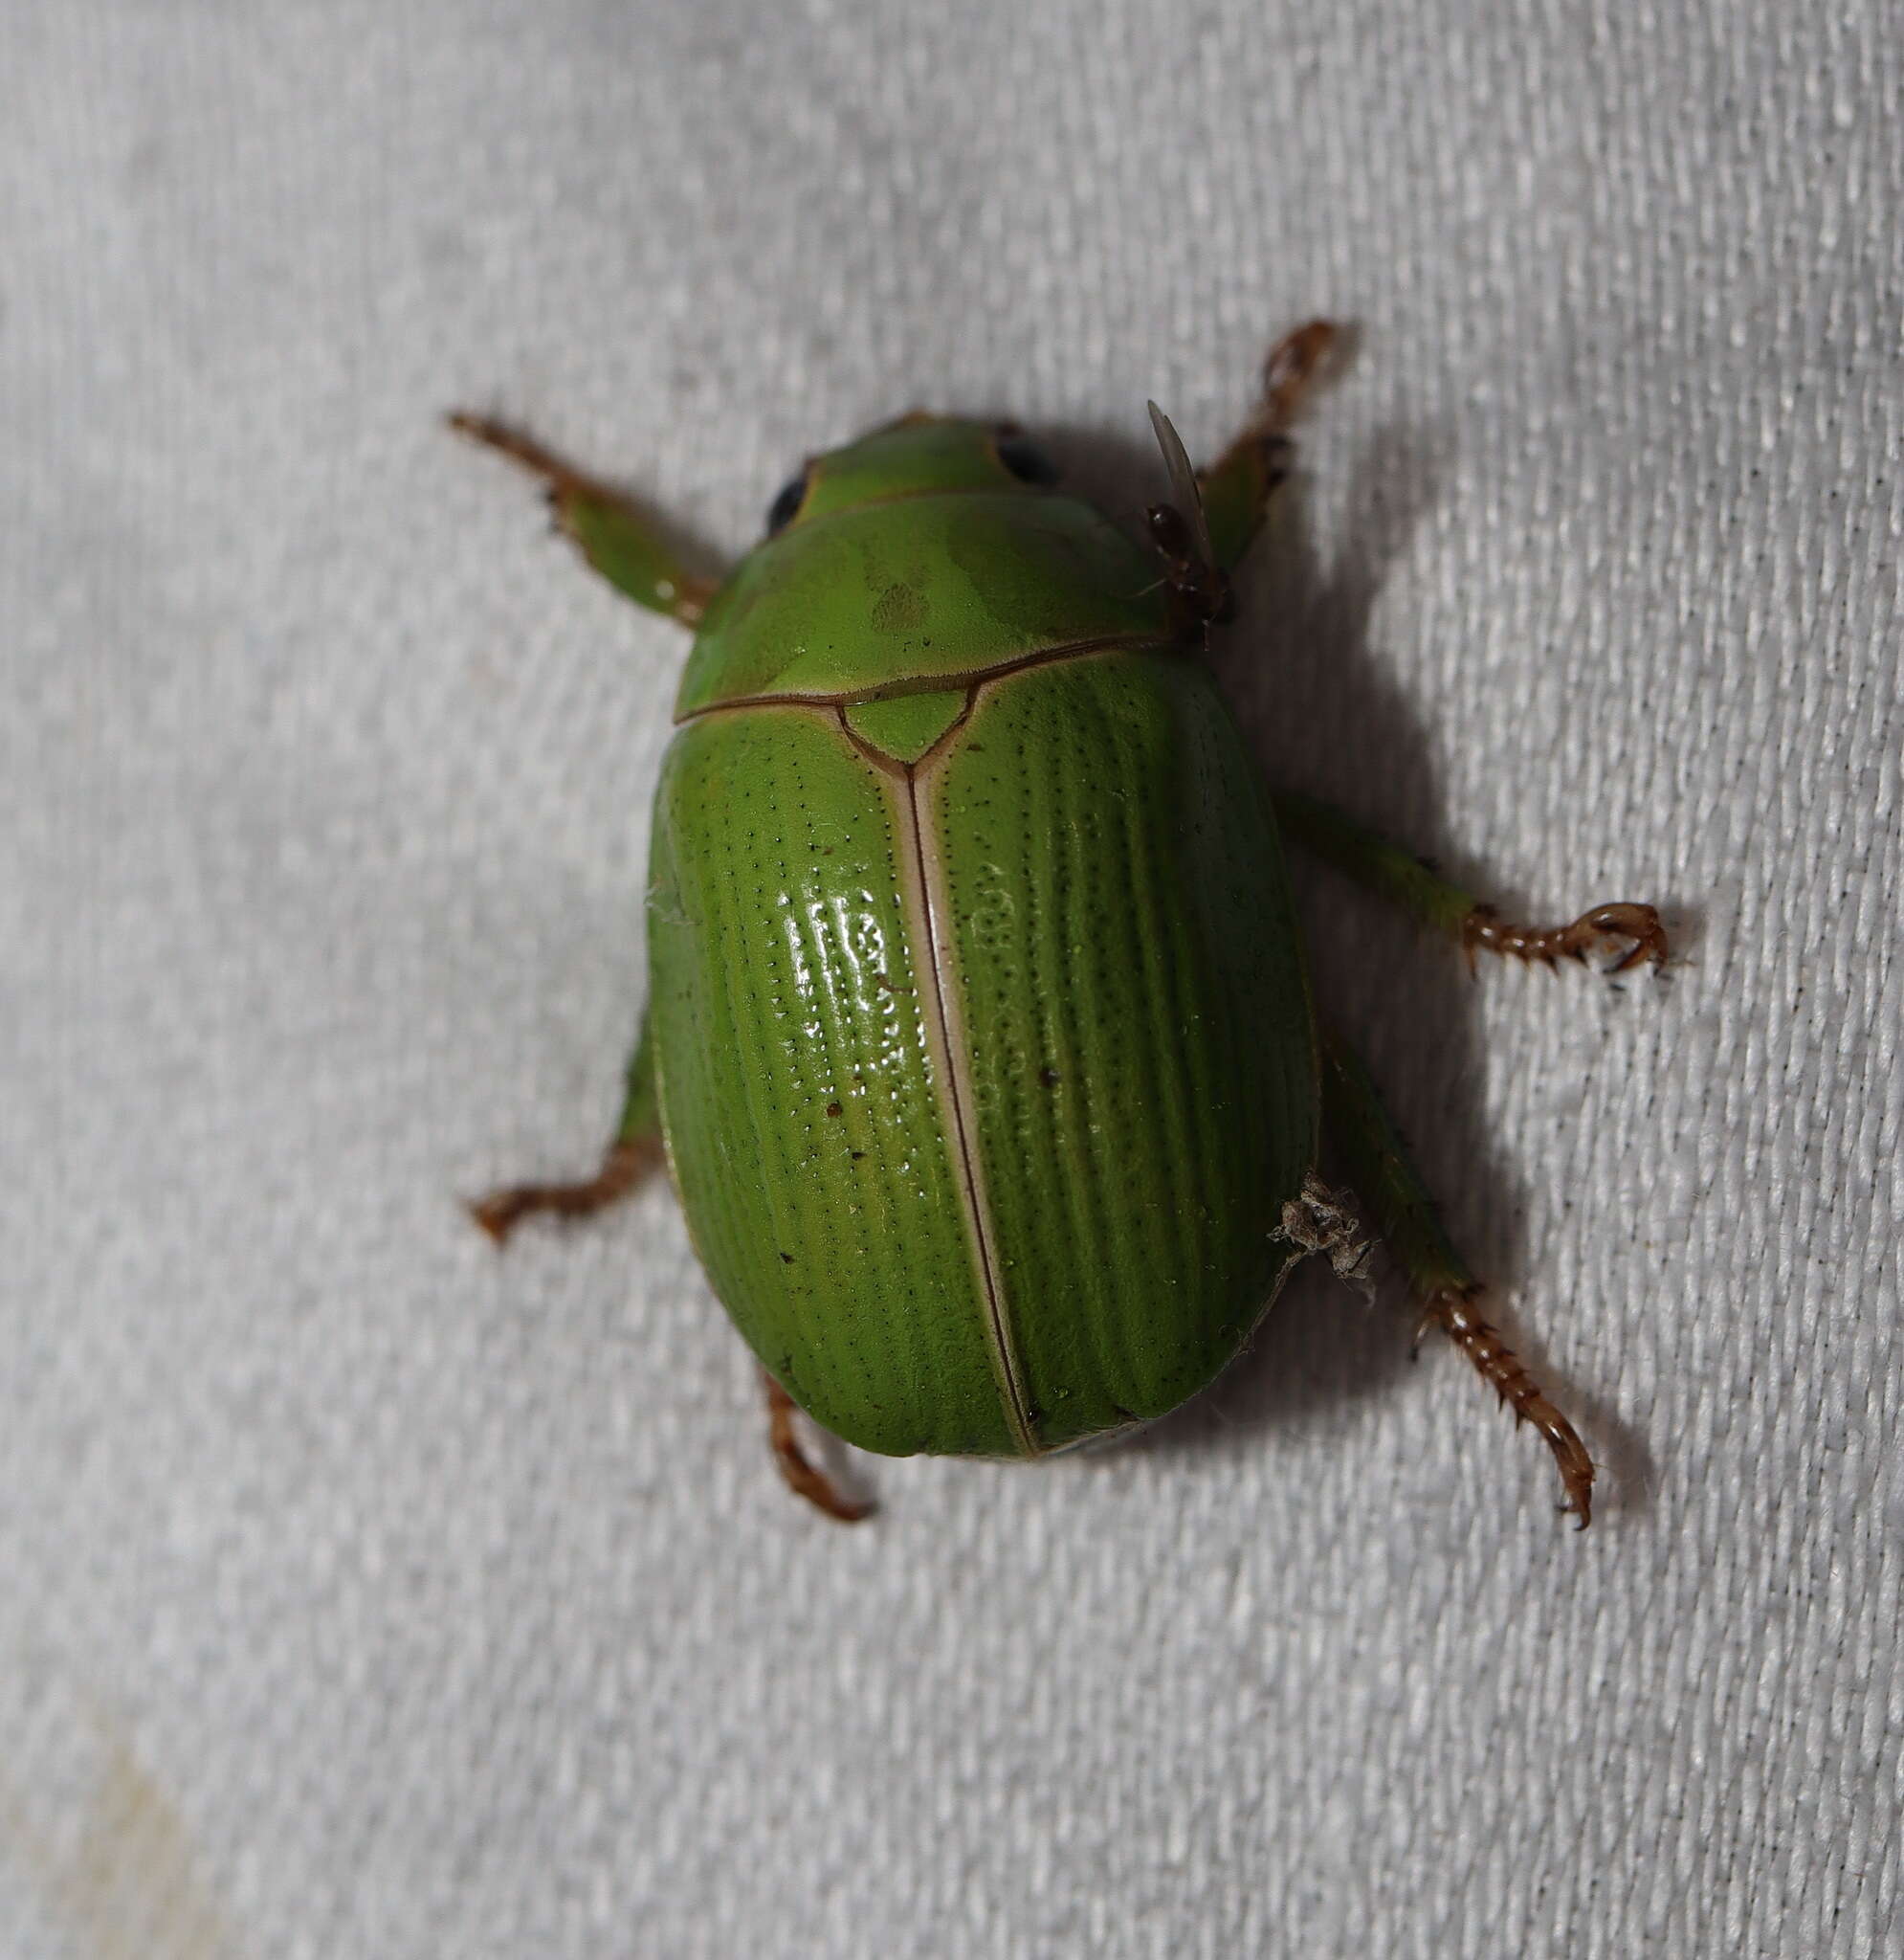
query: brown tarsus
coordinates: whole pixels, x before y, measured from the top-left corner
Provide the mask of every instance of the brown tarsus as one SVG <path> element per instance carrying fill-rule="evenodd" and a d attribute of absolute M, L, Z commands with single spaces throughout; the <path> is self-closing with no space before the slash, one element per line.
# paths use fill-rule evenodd
<path fill-rule="evenodd" d="M 474 1221 L 500 1247 L 515 1227 L 525 1216 L 542 1213 L 570 1219 L 587 1216 L 609 1206 L 629 1193 L 662 1161 L 658 1139 L 645 1138 L 619 1141 L 609 1148 L 595 1176 L 586 1181 L 555 1184 L 527 1184 L 503 1188 L 467 1204 Z"/>
<path fill-rule="evenodd" d="M 1617 974 L 1648 960 L 1663 966 L 1668 954 L 1667 936 L 1655 909 L 1651 905 L 1621 902 L 1598 905 L 1565 926 L 1535 927 L 1504 923 L 1494 905 L 1478 904 L 1466 916 L 1461 928 L 1462 945 L 1471 957 L 1477 949 L 1539 962 L 1552 969 L 1559 958 L 1572 958 L 1584 963 L 1591 948 L 1612 940 L 1631 940 L 1630 948 L 1608 970 Z"/>
<path fill-rule="evenodd" d="M 1586 1448 L 1564 1415 L 1543 1393 L 1494 1327 L 1473 1309 L 1472 1302 L 1480 1290 L 1478 1286 L 1445 1288 L 1425 1302 L 1425 1324 L 1438 1325 L 1495 1390 L 1502 1403 L 1513 1408 L 1517 1424 L 1530 1421 L 1546 1440 L 1554 1456 L 1569 1501 L 1565 1508 L 1577 1513 L 1581 1530 L 1589 1524 L 1595 1467 Z"/>
<path fill-rule="evenodd" d="M 791 1396 L 776 1378 L 764 1372 L 769 1415 L 769 1440 L 780 1472 L 790 1488 L 830 1517 L 845 1523 L 855 1523 L 869 1516 L 876 1506 L 870 1503 L 848 1499 L 824 1471 L 809 1459 L 800 1444 L 795 1426 L 796 1406 Z"/>
<path fill-rule="evenodd" d="M 1323 379 L 1342 356 L 1348 336 L 1334 323 L 1317 318 L 1288 333 L 1273 346 L 1265 362 L 1263 406 L 1259 426 L 1264 434 L 1279 434 L 1295 418 L 1305 395 Z"/>

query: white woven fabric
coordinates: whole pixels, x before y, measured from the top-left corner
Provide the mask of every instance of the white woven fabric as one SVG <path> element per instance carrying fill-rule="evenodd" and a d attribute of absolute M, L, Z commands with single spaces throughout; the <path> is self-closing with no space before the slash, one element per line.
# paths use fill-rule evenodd
<path fill-rule="evenodd" d="M 1887 7 L 1508 4 L 801 6 L 72 1 L 0 20 L 0 1960 L 492 1960 L 580 1956 L 1867 1956 L 1902 1951 L 1899 965 L 1904 59 Z M 1598 899 L 1658 897 L 1688 957 L 1664 984 L 1462 966 L 1320 876 L 1305 880 L 1320 991 L 1366 1045 L 1460 1236 L 1605 1465 L 1593 1531 L 1563 1530 L 1550 1463 L 1446 1350 L 1406 1366 L 1407 1318 L 1305 1275 L 1233 1378 L 1136 1447 L 1041 1468 L 879 1462 L 879 1521 L 846 1532 L 789 1501 L 766 1463 L 753 1377 L 660 1191 L 573 1237 L 533 1233 L 498 1261 L 453 1201 L 503 1174 L 584 1166 L 610 1117 L 639 999 L 646 815 L 681 644 L 577 568 L 520 481 L 441 433 L 445 406 L 502 407 L 737 550 L 795 459 L 917 401 L 1050 427 L 1091 482 L 1150 486 L 1146 394 L 1207 454 L 1244 411 L 1270 335 L 1317 311 L 1360 322 L 1362 353 L 1306 439 L 1324 569 L 1258 585 L 1224 671 L 1267 764 L 1431 848 L 1461 876 L 1547 918 Z"/>

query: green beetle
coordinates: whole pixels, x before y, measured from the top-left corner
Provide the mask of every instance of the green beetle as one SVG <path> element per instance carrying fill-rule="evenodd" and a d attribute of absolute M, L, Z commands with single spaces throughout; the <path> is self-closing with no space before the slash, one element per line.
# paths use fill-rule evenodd
<path fill-rule="evenodd" d="M 1472 1306 L 1476 1284 L 1448 1242 L 1360 1063 L 1314 1013 L 1281 848 L 1287 835 L 1466 944 L 1550 961 L 1620 939 L 1626 965 L 1666 952 L 1651 907 L 1605 905 L 1559 929 L 1513 928 L 1406 854 L 1320 804 L 1268 794 L 1201 657 L 1208 625 L 1232 611 L 1229 581 L 1285 472 L 1287 423 L 1336 338 L 1315 321 L 1273 349 L 1258 414 L 1201 481 L 1153 406 L 1173 488 L 1137 539 L 1075 497 L 1017 428 L 912 414 L 812 460 L 774 503 L 765 539 L 719 585 L 695 577 L 638 509 L 515 430 L 483 416 L 451 420 L 542 477 L 561 526 L 621 591 L 697 629 L 655 804 L 647 911 L 651 995 L 615 1142 L 592 1179 L 500 1190 L 473 1208 L 498 1241 L 528 1213 L 590 1213 L 666 1162 L 712 1284 L 766 1371 L 774 1453 L 792 1486 L 841 1519 L 863 1513 L 800 1448 L 792 1410 L 871 1452 L 1037 1458 L 1157 1418 L 1200 1391 L 1238 1354 L 1295 1258 L 1317 1248 L 1354 1262 L 1353 1215 L 1315 1175 L 1324 1133 L 1424 1306 L 1554 1448 L 1572 1510 L 1586 1524 L 1594 1466 L 1577 1436 Z"/>

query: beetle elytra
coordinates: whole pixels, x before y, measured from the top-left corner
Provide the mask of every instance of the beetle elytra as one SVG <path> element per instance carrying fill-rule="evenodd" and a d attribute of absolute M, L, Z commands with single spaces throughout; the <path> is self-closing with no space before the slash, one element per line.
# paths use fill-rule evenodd
<path fill-rule="evenodd" d="M 1256 417 L 1200 479 L 1153 407 L 1172 487 L 1138 538 L 1059 487 L 1048 458 L 1015 427 L 912 414 L 811 460 L 773 503 L 767 536 L 720 583 L 696 576 L 632 503 L 501 422 L 451 418 L 544 480 L 561 528 L 624 594 L 697 629 L 656 797 L 647 906 L 650 993 L 616 1137 L 594 1178 L 501 1190 L 473 1209 L 498 1241 L 529 1213 L 591 1213 L 666 1165 L 709 1279 L 766 1373 L 773 1451 L 791 1486 L 838 1518 L 862 1512 L 801 1449 L 792 1411 L 874 1452 L 1036 1458 L 1162 1416 L 1206 1385 L 1240 1351 L 1295 1258 L 1344 1240 L 1317 1173 L 1325 1140 L 1422 1305 L 1553 1449 L 1571 1510 L 1587 1523 L 1594 1469 L 1584 1445 L 1473 1307 L 1477 1284 L 1450 1243 L 1359 1059 L 1315 1011 L 1282 856 L 1287 837 L 1466 946 L 1550 962 L 1617 942 L 1621 968 L 1666 952 L 1651 907 L 1604 904 L 1561 928 L 1516 927 L 1351 818 L 1309 799 L 1269 794 L 1202 660 L 1208 626 L 1233 612 L 1230 579 L 1285 475 L 1288 421 L 1336 342 L 1317 321 L 1276 345 Z"/>

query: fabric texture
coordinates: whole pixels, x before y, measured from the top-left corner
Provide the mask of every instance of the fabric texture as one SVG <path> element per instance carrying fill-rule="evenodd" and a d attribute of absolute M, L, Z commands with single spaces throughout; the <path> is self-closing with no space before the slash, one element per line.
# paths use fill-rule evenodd
<path fill-rule="evenodd" d="M 11 1960 L 613 1956 L 1881 1955 L 1904 1949 L 1899 1027 L 1904 62 L 1890 9 L 1629 5 L 841 5 L 73 0 L 0 20 L 0 1954 Z M 450 406 L 505 411 L 735 553 L 799 457 L 913 405 L 1023 418 L 1115 509 L 1155 493 L 1147 395 L 1208 456 L 1246 412 L 1270 338 L 1316 313 L 1357 323 L 1359 355 L 1303 431 L 1315 551 L 1256 568 L 1219 668 L 1266 768 L 1412 840 L 1515 911 L 1563 920 L 1593 900 L 1657 899 L 1682 955 L 1663 980 L 1464 965 L 1319 872 L 1301 876 L 1318 995 L 1362 1043 L 1504 1322 L 1603 1462 L 1594 1527 L 1566 1530 L 1550 1460 L 1445 1347 L 1409 1365 L 1406 1305 L 1305 1270 L 1221 1386 L 1134 1445 L 1040 1467 L 868 1461 L 881 1514 L 847 1530 L 798 1507 L 771 1474 L 755 1380 L 662 1189 L 574 1234 L 531 1231 L 498 1259 L 455 1200 L 506 1175 L 586 1169 L 611 1120 L 642 988 L 646 815 L 683 642 L 585 574 L 519 478 L 443 431 Z"/>

